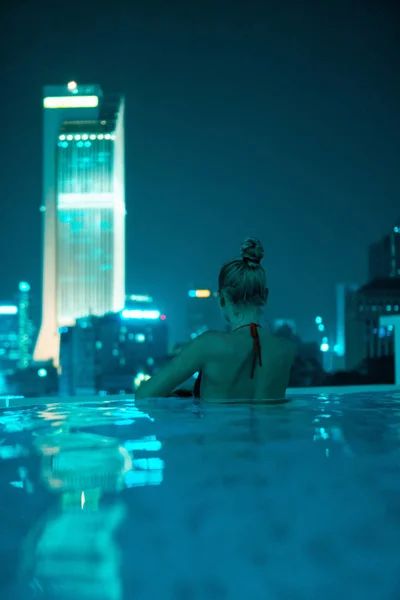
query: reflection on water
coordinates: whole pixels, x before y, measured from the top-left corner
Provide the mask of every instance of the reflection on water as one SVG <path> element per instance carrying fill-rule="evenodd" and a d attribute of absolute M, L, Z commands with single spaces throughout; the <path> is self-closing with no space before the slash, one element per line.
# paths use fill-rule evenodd
<path fill-rule="evenodd" d="M 308 600 L 315 598 L 337 600 L 339 595 L 367 600 L 392 600 L 400 597 L 398 582 L 398 538 L 400 534 L 399 441 L 400 422 L 399 397 L 320 395 L 277 406 L 201 406 L 195 415 L 190 405 L 172 404 L 170 400 L 149 402 L 144 413 L 129 400 L 94 403 L 59 404 L 0 411 L 0 489 L 4 510 L 0 512 L 0 600 L 129 600 L 136 598 L 255 600 L 261 598 Z"/>
<path fill-rule="evenodd" d="M 115 536 L 124 523 L 126 508 L 120 494 L 125 488 L 160 484 L 163 478 L 164 462 L 155 455 L 163 447 L 154 435 L 127 440 L 101 433 L 100 428 L 109 429 L 116 433 L 140 420 L 153 421 L 150 417 L 136 408 L 133 403 L 126 402 L 123 406 L 109 403 L 82 405 L 51 405 L 38 410 L 10 411 L 1 415 L 0 422 L 3 432 L 12 433 L 34 430 L 30 451 L 20 444 L 0 446 L 0 458 L 15 459 L 35 453 L 40 457 L 40 479 L 36 485 L 42 485 L 55 496 L 56 503 L 29 532 L 24 543 L 21 579 L 34 596 L 63 599 L 123 600 L 120 576 L 120 550 Z M 26 468 L 19 467 L 19 480 L 9 482 L 14 487 L 32 494 L 33 486 Z"/>

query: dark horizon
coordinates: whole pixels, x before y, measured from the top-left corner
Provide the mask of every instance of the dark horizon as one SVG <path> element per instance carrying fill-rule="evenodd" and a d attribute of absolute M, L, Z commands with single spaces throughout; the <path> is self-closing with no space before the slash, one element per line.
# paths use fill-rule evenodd
<path fill-rule="evenodd" d="M 332 326 L 335 318 L 335 284 L 343 282 L 366 283 L 368 245 L 388 233 L 399 216 L 400 156 L 399 10 L 390 2 L 357 4 L 283 1 L 262 7 L 253 2 L 248 8 L 223 2 L 203 3 L 201 10 L 176 1 L 171 7 L 156 1 L 133 7 L 113 4 L 113 11 L 100 12 L 95 4 L 80 5 L 78 19 L 71 4 L 65 14 L 32 4 L 8 7 L 2 33 L 4 56 L 0 67 L 3 86 L 3 133 L 0 139 L 3 168 L 2 270 L 0 301 L 11 299 L 21 280 L 30 282 L 35 303 L 40 306 L 42 258 L 41 189 L 42 167 L 42 86 L 70 81 L 99 83 L 105 91 L 126 95 L 126 200 L 127 206 L 126 293 L 148 292 L 161 302 L 178 338 L 182 338 L 187 290 L 193 287 L 215 287 L 220 264 L 238 254 L 244 237 L 258 236 L 265 246 L 265 265 L 271 294 L 266 317 L 294 318 L 301 335 L 310 340 L 315 333 L 314 318 L 318 313 Z"/>

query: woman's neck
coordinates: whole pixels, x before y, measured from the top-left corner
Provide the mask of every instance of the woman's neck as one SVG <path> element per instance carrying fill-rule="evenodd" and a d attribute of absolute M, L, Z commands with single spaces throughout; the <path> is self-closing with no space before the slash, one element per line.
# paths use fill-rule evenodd
<path fill-rule="evenodd" d="M 259 324 L 260 317 L 258 309 L 251 311 L 247 311 L 238 315 L 233 315 L 229 320 L 229 325 L 232 332 L 236 330 L 241 327 L 243 327 L 252 323 Z"/>

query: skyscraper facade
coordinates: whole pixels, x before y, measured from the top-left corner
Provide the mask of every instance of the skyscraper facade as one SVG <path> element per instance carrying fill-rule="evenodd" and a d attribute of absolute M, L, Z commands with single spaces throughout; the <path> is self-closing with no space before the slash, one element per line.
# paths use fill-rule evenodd
<path fill-rule="evenodd" d="M 380 241 L 376 242 L 369 247 L 369 280 L 398 277 L 400 277 L 400 218 L 397 224 L 389 234 L 383 237 Z"/>
<path fill-rule="evenodd" d="M 44 91 L 44 142 L 43 175 L 44 248 L 42 322 L 34 357 L 37 361 L 52 360 L 58 365 L 59 353 L 59 327 L 74 325 L 76 319 L 92 315 L 100 316 L 110 312 L 117 312 L 123 308 L 125 295 L 125 221 L 124 160 L 124 101 L 121 96 L 104 94 L 99 85 L 80 85 L 72 82 L 65 86 L 47 86 Z"/>

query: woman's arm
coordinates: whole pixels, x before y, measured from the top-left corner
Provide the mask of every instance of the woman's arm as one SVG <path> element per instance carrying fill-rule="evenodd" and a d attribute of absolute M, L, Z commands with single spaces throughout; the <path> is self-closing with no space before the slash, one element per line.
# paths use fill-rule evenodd
<path fill-rule="evenodd" d="M 185 382 L 195 373 L 199 371 L 204 367 L 207 357 L 209 345 L 209 337 L 213 332 L 206 332 L 192 341 L 173 359 L 157 373 L 147 381 L 142 383 L 136 392 L 135 397 L 137 399 L 164 397 L 169 396 L 177 387 Z"/>

